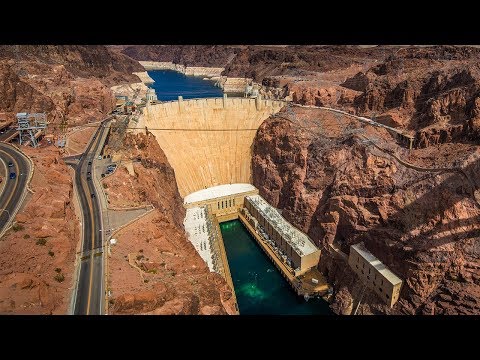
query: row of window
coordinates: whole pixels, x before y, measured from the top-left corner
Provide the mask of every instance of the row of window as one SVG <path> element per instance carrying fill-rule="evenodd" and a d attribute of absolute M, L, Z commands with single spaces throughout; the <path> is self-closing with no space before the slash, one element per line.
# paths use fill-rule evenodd
<path fill-rule="evenodd" d="M 369 279 L 370 281 L 371 267 L 368 267 L 368 272 L 367 279 Z M 365 274 L 365 263 L 362 264 L 362 268 L 361 270 L 362 274 Z M 374 272 L 374 277 L 373 281 L 377 280 L 377 272 Z M 381 278 L 381 285 L 383 285 L 383 278 Z M 356 268 L 359 269 L 359 268 L 358 264 L 355 264 Z M 357 261 L 358 263 L 358 258 L 357 257 Z"/>
<path fill-rule="evenodd" d="M 223 209 L 229 207 L 235 206 L 235 198 L 233 199 L 226 200 L 219 202 L 217 202 L 217 208 L 218 210 Z"/>

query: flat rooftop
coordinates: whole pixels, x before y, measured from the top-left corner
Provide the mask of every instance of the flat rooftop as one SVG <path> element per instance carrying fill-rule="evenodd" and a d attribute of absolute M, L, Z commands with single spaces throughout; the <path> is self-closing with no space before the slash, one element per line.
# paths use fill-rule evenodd
<path fill-rule="evenodd" d="M 316 252 L 318 249 L 309 238 L 308 236 L 296 228 L 285 219 L 281 215 L 278 211 L 259 195 L 251 195 L 246 197 L 269 222 L 283 237 L 288 244 L 296 251 L 298 255 L 303 256 Z"/>
<path fill-rule="evenodd" d="M 237 183 L 235 184 L 228 184 L 216 186 L 194 192 L 184 197 L 184 203 L 185 205 L 198 202 L 216 198 L 219 198 L 235 194 L 253 191 L 257 190 L 253 185 L 245 183 Z"/>
<path fill-rule="evenodd" d="M 403 281 L 397 276 L 385 265 L 379 260 L 371 253 L 366 248 L 363 242 L 350 246 L 355 249 L 357 253 L 370 263 L 380 274 L 392 284 L 395 285 Z"/>

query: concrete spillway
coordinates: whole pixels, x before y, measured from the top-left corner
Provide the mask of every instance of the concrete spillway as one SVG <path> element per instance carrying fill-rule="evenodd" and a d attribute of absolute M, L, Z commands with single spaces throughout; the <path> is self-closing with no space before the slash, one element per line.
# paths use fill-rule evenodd
<path fill-rule="evenodd" d="M 180 195 L 184 197 L 193 192 L 217 185 L 235 183 L 251 183 L 251 166 L 252 144 L 257 130 L 261 123 L 272 114 L 278 112 L 284 104 L 280 101 L 240 98 L 213 98 L 207 99 L 182 100 L 146 106 L 138 126 L 145 126 L 153 133 L 174 169 Z"/>

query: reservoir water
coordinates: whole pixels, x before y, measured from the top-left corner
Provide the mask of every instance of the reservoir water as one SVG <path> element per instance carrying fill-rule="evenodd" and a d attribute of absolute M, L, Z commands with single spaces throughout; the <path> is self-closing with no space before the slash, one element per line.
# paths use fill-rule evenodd
<path fill-rule="evenodd" d="M 240 315 L 259 314 L 284 315 L 285 314 L 298 315 L 321 314 L 332 314 L 327 302 L 322 299 L 311 299 L 307 301 L 296 294 L 271 261 L 255 241 L 238 219 L 220 224 L 222 234 L 227 254 L 231 274 L 235 289 Z"/>
<path fill-rule="evenodd" d="M 177 100 L 179 95 L 185 99 L 198 98 L 223 97 L 223 93 L 221 88 L 215 86 L 213 81 L 202 80 L 202 77 L 187 76 L 179 72 L 168 70 L 157 70 L 153 71 L 148 71 L 149 76 L 156 82 L 150 86 L 155 90 L 158 100 L 163 101 Z"/>

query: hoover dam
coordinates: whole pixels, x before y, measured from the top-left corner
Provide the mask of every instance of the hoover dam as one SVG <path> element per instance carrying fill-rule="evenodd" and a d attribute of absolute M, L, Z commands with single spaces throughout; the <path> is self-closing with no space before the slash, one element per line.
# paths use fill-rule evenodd
<path fill-rule="evenodd" d="M 258 128 L 264 120 L 281 109 L 284 103 L 280 101 L 244 98 L 229 98 L 225 96 L 221 98 L 197 99 L 184 100 L 180 97 L 178 101 L 149 105 L 145 109 L 138 126 L 144 128 L 153 133 L 174 169 L 179 190 L 182 197 L 203 189 L 224 184 L 243 183 L 251 183 L 251 165 L 252 143 Z"/>

